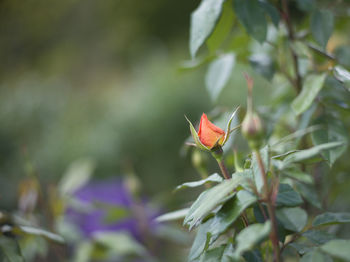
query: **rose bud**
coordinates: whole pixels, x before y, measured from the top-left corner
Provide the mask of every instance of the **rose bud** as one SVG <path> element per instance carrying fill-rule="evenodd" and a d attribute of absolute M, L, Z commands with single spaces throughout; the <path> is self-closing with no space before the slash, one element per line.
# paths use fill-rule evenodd
<path fill-rule="evenodd" d="M 202 150 L 211 151 L 219 149 L 221 152 L 221 148 L 227 141 L 231 132 L 232 132 L 240 126 L 233 128 L 231 131 L 231 123 L 234 117 L 238 110 L 238 107 L 233 113 L 230 118 L 228 122 L 226 132 L 209 121 L 205 113 L 203 113 L 201 118 L 198 133 L 195 129 L 190 121 L 186 118 L 190 125 L 190 130 L 196 146 Z"/>
<path fill-rule="evenodd" d="M 205 113 L 203 113 L 201 118 L 199 127 L 198 136 L 202 144 L 211 149 L 212 148 L 218 145 L 222 145 L 224 140 L 225 134 L 225 133 L 222 129 L 218 127 L 208 120 L 208 119 Z"/>
<path fill-rule="evenodd" d="M 247 140 L 248 140 L 249 146 L 253 149 L 257 149 L 260 147 L 264 134 L 264 130 L 262 122 L 260 118 L 256 112 L 254 112 L 253 107 L 252 93 L 253 85 L 253 80 L 250 76 L 246 74 L 245 77 L 247 81 L 248 88 L 247 107 L 247 112 L 245 117 L 242 123 L 242 133 Z"/>
<path fill-rule="evenodd" d="M 242 133 L 247 140 L 248 140 L 250 145 L 252 148 L 256 148 L 260 147 L 260 142 L 262 139 L 264 134 L 264 130 L 261 119 L 260 118 L 255 112 L 247 112 L 247 113 L 242 123 Z"/>

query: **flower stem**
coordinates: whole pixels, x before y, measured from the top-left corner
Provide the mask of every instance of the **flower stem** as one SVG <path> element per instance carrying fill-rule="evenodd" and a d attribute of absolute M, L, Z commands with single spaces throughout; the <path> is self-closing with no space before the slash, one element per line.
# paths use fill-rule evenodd
<path fill-rule="evenodd" d="M 266 200 L 269 218 L 270 218 L 272 226 L 272 231 L 270 235 L 270 238 L 273 245 L 274 255 L 274 261 L 277 262 L 281 262 L 280 250 L 278 237 L 277 224 L 277 220 L 276 220 L 274 204 L 273 205 L 272 201 L 268 184 L 267 176 L 263 162 L 259 151 L 255 149 L 254 153 L 256 156 L 261 175 L 263 179 L 264 185 L 264 197 L 262 197 Z"/>
<path fill-rule="evenodd" d="M 230 179 L 230 177 L 227 169 L 224 163 L 224 161 L 225 160 L 221 159 L 216 158 L 217 161 L 221 171 L 225 179 Z"/>
<path fill-rule="evenodd" d="M 300 74 L 299 69 L 298 57 L 293 47 L 291 46 L 290 45 L 290 50 L 293 62 L 294 71 L 295 75 L 295 79 L 294 86 L 296 90 L 297 94 L 299 94 L 302 88 L 302 79 Z M 291 22 L 287 0 L 282 0 L 282 5 L 283 15 L 287 28 L 289 41 L 291 42 L 295 41 L 295 36 L 293 26 Z"/>

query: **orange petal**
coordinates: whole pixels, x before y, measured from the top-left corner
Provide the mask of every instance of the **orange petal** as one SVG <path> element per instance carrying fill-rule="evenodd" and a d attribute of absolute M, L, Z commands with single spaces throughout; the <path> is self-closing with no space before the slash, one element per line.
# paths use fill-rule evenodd
<path fill-rule="evenodd" d="M 222 143 L 225 133 L 222 129 L 216 126 L 208 120 L 207 116 L 203 112 L 200 123 L 199 128 L 198 134 L 199 138 L 203 145 L 208 146 L 206 147 L 212 148 L 216 143 L 220 139 L 219 144 Z"/>

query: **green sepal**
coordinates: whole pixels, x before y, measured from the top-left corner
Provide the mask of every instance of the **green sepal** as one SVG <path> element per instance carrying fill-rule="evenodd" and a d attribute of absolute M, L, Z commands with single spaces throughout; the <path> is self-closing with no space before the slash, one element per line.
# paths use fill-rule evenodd
<path fill-rule="evenodd" d="M 190 128 L 191 134 L 197 147 L 201 149 L 206 151 L 210 151 L 210 149 L 204 145 L 202 144 L 196 131 L 193 125 L 189 119 L 185 116 L 185 117 L 188 122 L 190 126 Z"/>
<path fill-rule="evenodd" d="M 228 122 L 225 135 L 224 140 L 222 144 L 223 146 L 226 143 L 230 136 L 230 135 L 232 132 L 240 127 L 240 125 L 236 127 L 231 130 L 231 124 L 233 119 L 237 113 L 240 107 L 238 106 L 232 114 Z"/>

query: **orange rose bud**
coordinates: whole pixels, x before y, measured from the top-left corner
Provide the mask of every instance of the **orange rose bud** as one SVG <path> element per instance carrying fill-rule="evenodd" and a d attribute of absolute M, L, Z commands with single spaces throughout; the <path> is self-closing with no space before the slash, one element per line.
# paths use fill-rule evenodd
<path fill-rule="evenodd" d="M 198 134 L 199 139 L 202 144 L 210 149 L 217 145 L 222 145 L 224 141 L 225 137 L 225 132 L 220 128 L 216 126 L 208 120 L 207 116 L 203 112 L 200 122 Z"/>

